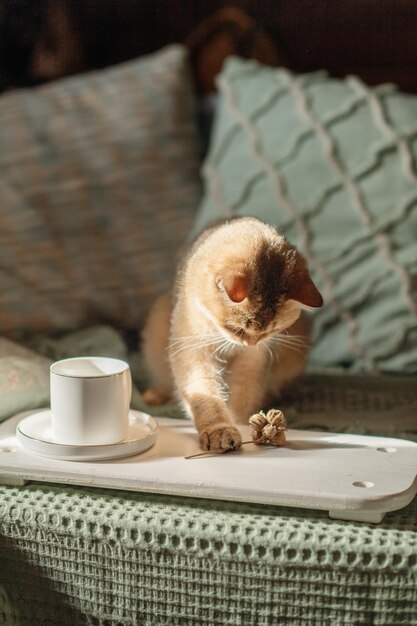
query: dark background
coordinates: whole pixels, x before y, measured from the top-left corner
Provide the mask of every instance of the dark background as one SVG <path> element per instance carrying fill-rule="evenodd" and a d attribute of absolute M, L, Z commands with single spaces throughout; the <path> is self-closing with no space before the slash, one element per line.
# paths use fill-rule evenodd
<path fill-rule="evenodd" d="M 170 42 L 187 42 L 192 49 L 194 68 L 198 75 L 201 46 L 214 43 L 204 30 L 218 30 L 220 21 L 214 26 L 206 21 L 223 7 L 236 7 L 254 20 L 242 28 L 242 19 L 235 24 L 224 18 L 222 45 L 214 44 L 208 54 L 215 69 L 221 61 L 212 59 L 213 48 L 236 52 L 245 56 L 259 56 L 264 62 L 281 63 L 301 72 L 325 68 L 333 75 L 338 76 L 355 73 L 371 84 L 389 81 L 396 82 L 404 91 L 417 92 L 417 0 L 238 0 L 234 2 L 222 0 L 0 0 L 0 85 L 2 89 L 30 85 L 73 73 L 105 66 L 153 51 Z M 211 77 L 196 75 L 196 83 L 201 92 L 212 89 Z M 257 37 L 257 42 L 258 53 L 254 53 L 254 41 Z M 230 42 L 225 45 L 225 31 Z"/>

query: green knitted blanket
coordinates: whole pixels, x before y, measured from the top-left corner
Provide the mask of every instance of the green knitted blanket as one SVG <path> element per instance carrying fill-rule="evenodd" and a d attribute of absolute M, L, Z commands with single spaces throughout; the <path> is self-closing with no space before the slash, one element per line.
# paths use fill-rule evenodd
<path fill-rule="evenodd" d="M 0 624 L 10 626 L 64 625 L 75 626 L 94 624 L 102 626 L 167 625 L 260 625 L 323 626 L 354 625 L 409 626 L 417 624 L 417 503 L 413 502 L 405 509 L 388 515 L 381 526 L 332 521 L 325 513 L 128 493 L 32 484 L 23 488 L 0 487 Z"/>
<path fill-rule="evenodd" d="M 330 520 L 324 512 L 81 488 L 32 483 L 22 487 L 0 486 L 0 626 L 76 626 L 193 625 L 328 626 L 346 625 L 417 626 L 417 500 L 402 510 L 388 514 L 380 526 Z M 305 378 L 298 395 L 284 408 L 292 427 L 375 433 L 417 439 L 416 378 L 351 376 L 337 372 L 316 372 Z M 69 340 L 38 340 L 30 345 L 47 376 L 49 360 L 79 351 L 101 353 L 128 356 L 124 344 L 114 331 L 101 328 L 74 336 Z M 38 396 L 28 390 L 18 408 L 12 390 L 25 382 L 23 377 L 11 377 L 9 394 L 1 394 L 1 416 L 6 417 L 5 397 L 9 411 L 47 403 L 43 379 L 38 370 Z M 131 358 L 135 379 L 140 385 L 140 364 L 136 354 Z M 20 351 L 16 372 L 23 372 L 28 354 Z M 6 358 L 3 344 L 0 367 Z M 13 350 L 27 350 L 13 345 Z"/>

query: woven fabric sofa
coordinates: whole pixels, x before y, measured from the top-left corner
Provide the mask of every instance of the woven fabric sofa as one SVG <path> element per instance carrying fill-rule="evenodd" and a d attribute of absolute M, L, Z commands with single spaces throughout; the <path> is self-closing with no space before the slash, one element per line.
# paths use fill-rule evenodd
<path fill-rule="evenodd" d="M 388 85 L 371 89 L 368 85 L 392 80 L 415 92 L 413 6 L 407 2 L 410 20 L 397 12 L 398 28 L 387 28 L 393 8 L 388 0 L 349 11 L 344 3 L 324 3 L 319 11 L 300 0 L 294 13 L 287 4 L 243 2 L 249 16 L 234 8 L 210 15 L 225 3 L 182 3 L 169 28 L 158 0 L 146 15 L 112 2 L 94 31 L 97 55 L 100 49 L 99 24 L 107 23 L 106 37 L 123 28 L 112 58 L 94 56 L 86 43 L 68 66 L 56 62 L 47 77 L 60 79 L 39 87 L 28 87 L 42 78 L 33 68 L 45 67 L 41 40 L 26 75 L 0 70 L 0 87 L 26 87 L 0 94 L 0 422 L 24 410 L 49 406 L 49 365 L 53 360 L 83 354 L 107 355 L 129 360 L 134 380 L 132 407 L 151 412 L 139 395 L 147 380 L 138 349 L 138 332 L 154 298 L 171 284 L 177 254 L 185 240 L 215 218 L 250 212 L 284 230 L 306 252 L 328 304 L 316 319 L 311 365 L 296 394 L 281 405 L 292 428 L 379 435 L 417 440 L 415 284 L 416 148 L 415 139 L 416 99 Z M 388 514 L 379 525 L 332 520 L 325 511 L 245 504 L 34 482 L 1 481 L 1 459 L 11 451 L 0 441 L 0 626 L 192 626 L 213 624 L 251 626 L 410 626 L 417 625 L 417 501 Z M 56 20 L 64 27 L 79 10 L 79 34 L 87 40 L 95 3 L 86 2 L 87 14 L 74 4 L 40 2 L 50 11 L 43 36 Z M 220 91 L 209 149 L 200 179 L 201 154 L 206 152 L 214 97 L 204 97 L 216 84 Z M 229 52 L 263 62 L 229 60 L 219 79 L 215 77 Z M 354 72 L 363 79 L 330 79 L 324 72 L 303 74 L 326 68 L 339 77 Z M 180 416 L 176 405 L 158 408 L 159 415 Z M 171 42 L 186 40 L 192 57 L 178 44 L 145 56 Z M 359 246 L 358 256 L 351 259 L 343 237 Z M 371 14 L 375 28 L 370 38 L 364 19 Z M 367 45 L 369 63 L 363 61 L 361 46 Z M 263 63 L 291 67 L 277 72 Z M 0 22 L 14 9 L 6 3 Z M 323 229 L 323 214 L 331 225 Z"/>

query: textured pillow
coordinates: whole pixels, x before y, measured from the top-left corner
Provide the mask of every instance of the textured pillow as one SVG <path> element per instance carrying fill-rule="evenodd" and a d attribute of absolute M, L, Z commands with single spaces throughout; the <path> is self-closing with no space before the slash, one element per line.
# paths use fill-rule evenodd
<path fill-rule="evenodd" d="M 255 62 L 231 58 L 218 80 L 221 97 L 210 150 L 204 166 L 205 195 L 194 230 L 194 234 L 213 221 L 235 215 L 253 215 L 275 226 L 304 253 L 325 300 L 325 306 L 315 316 L 315 335 L 311 361 L 323 365 L 351 365 L 360 370 L 417 372 L 417 167 L 417 98 L 398 93 L 392 84 L 370 89 L 353 76 L 344 81 L 329 79 L 324 73 L 296 76 L 289 72 L 261 66 Z"/>
<path fill-rule="evenodd" d="M 201 198 L 193 99 L 185 50 L 179 46 L 172 46 L 158 53 L 107 69 L 58 81 L 40 88 L 9 93 L 0 98 L 0 332 L 57 330 L 77 328 L 93 321 L 104 320 L 123 327 L 135 327 L 140 324 L 152 300 L 171 283 L 176 254 L 191 226 L 197 204 Z"/>

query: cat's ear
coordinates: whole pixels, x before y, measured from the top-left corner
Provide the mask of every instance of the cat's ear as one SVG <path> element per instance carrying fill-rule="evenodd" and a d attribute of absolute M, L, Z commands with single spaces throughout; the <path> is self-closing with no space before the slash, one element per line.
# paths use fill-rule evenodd
<path fill-rule="evenodd" d="M 323 299 L 321 295 L 308 273 L 306 273 L 301 280 L 298 280 L 291 290 L 290 297 L 306 307 L 319 308 L 323 305 Z"/>
<path fill-rule="evenodd" d="M 231 303 L 236 304 L 243 302 L 246 298 L 248 294 L 248 282 L 246 276 L 242 274 L 236 274 L 231 272 L 227 272 L 220 277 L 217 277 L 216 282 L 219 287 L 231 302 Z"/>

